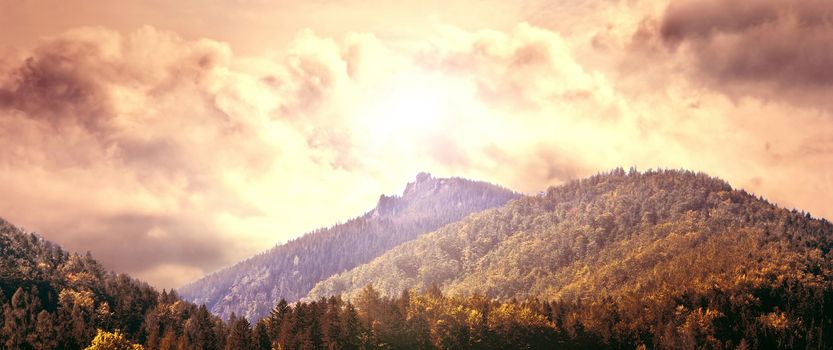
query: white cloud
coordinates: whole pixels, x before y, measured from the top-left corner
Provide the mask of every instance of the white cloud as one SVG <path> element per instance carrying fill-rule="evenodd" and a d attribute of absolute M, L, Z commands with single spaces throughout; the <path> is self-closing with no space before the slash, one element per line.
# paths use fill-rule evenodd
<path fill-rule="evenodd" d="M 617 166 L 680 167 L 706 171 L 784 203 L 833 217 L 833 208 L 817 195 L 833 190 L 829 115 L 811 108 L 747 97 L 733 100 L 674 71 L 686 58 L 649 46 L 637 48 L 632 41 L 643 17 L 658 16 L 665 7 L 647 1 L 619 7 L 631 14 L 623 20 L 611 9 L 589 17 L 587 23 L 558 22 L 547 28 L 527 23 L 491 30 L 471 30 L 437 21 L 418 37 L 349 32 L 336 37 L 303 30 L 278 54 L 240 56 L 232 44 L 205 39 L 186 39 L 175 33 L 148 26 L 125 33 L 99 27 L 73 30 L 41 42 L 0 63 L 0 192 L 0 214 L 74 250 L 90 250 L 110 267 L 146 278 L 161 287 L 172 287 L 189 278 L 230 263 L 315 228 L 346 219 L 371 208 L 380 193 L 394 193 L 418 171 L 488 180 L 527 192 Z"/>

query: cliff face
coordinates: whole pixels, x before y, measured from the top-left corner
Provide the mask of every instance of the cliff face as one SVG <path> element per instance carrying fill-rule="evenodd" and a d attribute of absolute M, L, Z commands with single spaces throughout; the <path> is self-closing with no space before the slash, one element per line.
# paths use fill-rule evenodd
<path fill-rule="evenodd" d="M 183 297 L 198 304 L 204 303 L 214 313 L 227 317 L 233 312 L 251 319 L 256 319 L 265 315 L 281 297 L 291 302 L 302 299 L 316 283 L 328 277 L 367 262 L 396 246 L 452 222 L 457 221 L 472 213 L 503 205 L 520 196 L 513 192 L 491 184 L 458 178 L 435 178 L 426 173 L 420 173 L 414 181 L 407 184 L 401 196 L 382 195 L 374 209 L 345 223 L 311 232 L 301 237 L 183 287 L 179 291 Z"/>

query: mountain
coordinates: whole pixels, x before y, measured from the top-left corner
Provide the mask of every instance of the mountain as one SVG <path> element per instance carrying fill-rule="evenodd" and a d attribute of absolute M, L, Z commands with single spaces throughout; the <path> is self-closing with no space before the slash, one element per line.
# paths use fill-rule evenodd
<path fill-rule="evenodd" d="M 89 346 L 94 337 L 100 340 L 114 334 L 124 342 L 140 342 L 153 349 L 160 348 L 163 343 L 180 344 L 185 348 L 220 349 L 225 332 L 222 320 L 212 315 L 204 308 L 180 300 L 175 293 L 159 292 L 148 285 L 123 274 L 110 273 L 89 254 L 83 255 L 71 253 L 33 233 L 26 233 L 0 218 L 0 316 L 3 326 L 0 330 L 0 347 L 7 349 L 81 349 Z"/>
<path fill-rule="evenodd" d="M 393 243 L 384 239 L 413 227 L 425 228 L 453 210 L 504 193 L 506 205 L 478 212 L 386 250 L 368 262 L 319 281 L 302 301 L 292 304 L 280 300 L 265 317 L 254 322 L 230 312 L 228 323 L 169 291 L 160 292 L 125 275 L 107 271 L 89 255 L 70 253 L 32 233 L 27 233 L 0 219 L 0 349 L 85 349 L 141 348 L 154 349 L 500 349 L 831 349 L 833 326 L 833 224 L 803 212 L 783 209 L 707 175 L 682 171 L 627 172 L 619 169 L 549 189 L 535 196 L 522 197 L 487 184 L 458 179 L 435 179 L 423 173 L 400 197 L 383 197 L 376 209 L 345 224 L 318 231 L 277 248 L 291 252 L 292 276 L 313 274 L 316 260 L 333 266 L 338 256 L 322 254 L 339 242 L 351 252 L 362 244 L 377 247 Z M 337 296 L 323 297 L 345 292 L 346 301 Z"/>
<path fill-rule="evenodd" d="M 458 178 L 435 178 L 426 173 L 420 173 L 414 182 L 408 183 L 401 196 L 381 196 L 375 209 L 345 223 L 314 231 L 232 266 L 209 275 L 179 289 L 181 296 L 198 304 L 205 304 L 213 313 L 227 317 L 233 312 L 251 319 L 257 319 L 267 314 L 281 297 L 292 303 L 305 296 L 315 284 L 326 278 L 368 262 L 391 248 L 476 212 L 502 205 L 520 196 L 511 191 L 491 184 Z"/>
<path fill-rule="evenodd" d="M 447 295 L 481 295 L 499 300 L 538 298 L 557 301 L 575 313 L 568 321 L 603 339 L 615 337 L 627 347 L 646 344 L 662 347 L 663 341 L 679 341 L 689 331 L 702 347 L 719 348 L 718 343 L 739 345 L 744 336 L 773 337 L 790 344 L 821 344 L 821 336 L 833 337 L 833 227 L 827 220 L 812 218 L 810 214 L 783 209 L 707 175 L 683 171 L 626 172 L 621 169 L 551 188 L 541 195 L 525 197 L 498 208 L 478 213 L 392 249 L 372 261 L 319 282 L 309 293 L 309 300 L 339 293 L 354 300 L 368 284 L 383 296 L 397 296 L 405 290 L 427 290 L 435 284 Z"/>

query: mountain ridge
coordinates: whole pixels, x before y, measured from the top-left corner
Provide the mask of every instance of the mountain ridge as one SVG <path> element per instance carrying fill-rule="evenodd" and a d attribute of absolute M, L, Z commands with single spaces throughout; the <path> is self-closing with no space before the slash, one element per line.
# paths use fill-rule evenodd
<path fill-rule="evenodd" d="M 345 222 L 313 231 L 213 273 L 177 289 L 184 298 L 199 304 L 205 304 L 214 313 L 227 318 L 232 312 L 255 319 L 266 314 L 280 298 L 293 302 L 305 296 L 317 281 L 361 264 L 397 245 L 475 212 L 497 206 L 519 197 L 515 192 L 492 184 L 455 177 L 449 178 L 436 178 L 425 172 L 418 174 L 415 180 L 407 184 L 400 196 L 381 195 L 374 209 Z"/>
<path fill-rule="evenodd" d="M 787 210 L 705 174 L 672 170 L 629 172 L 620 169 L 550 188 L 541 195 L 524 197 L 497 208 L 481 212 L 395 247 L 368 263 L 321 281 L 312 289 L 305 300 L 316 300 L 329 295 L 342 295 L 345 299 L 360 301 L 373 294 L 388 299 L 416 291 L 436 295 L 448 295 L 457 300 L 478 299 L 533 305 L 543 299 L 546 304 L 537 308 L 572 345 L 591 339 L 593 348 L 653 348 L 665 349 L 726 348 L 827 348 L 826 339 L 833 339 L 833 225 L 826 219 L 813 218 L 809 213 Z M 465 315 L 456 318 L 458 324 L 466 324 Z"/>
<path fill-rule="evenodd" d="M 717 233 L 752 228 L 759 231 L 776 229 L 779 220 L 806 220 L 828 235 L 814 236 L 825 255 L 830 250 L 833 229 L 826 219 L 811 219 L 810 215 L 791 212 L 740 190 L 735 190 L 725 181 L 699 173 L 667 171 L 639 173 L 619 170 L 549 188 L 543 195 L 523 197 L 502 207 L 478 213 L 394 248 L 370 262 L 319 282 L 307 297 L 312 299 L 345 293 L 347 297 L 354 296 L 370 283 L 384 295 L 394 296 L 406 289 L 425 290 L 435 282 L 447 292 L 464 294 L 483 293 L 489 297 L 509 298 L 542 297 L 566 297 L 569 292 L 560 290 L 558 286 L 570 286 L 576 281 L 563 273 L 553 273 L 550 268 L 562 268 L 577 261 L 592 269 L 595 259 L 605 259 L 594 254 L 614 254 L 606 249 L 612 244 L 630 245 L 637 248 L 654 244 L 650 239 L 663 240 L 671 233 L 701 235 L 704 240 Z M 732 217 L 734 212 L 742 213 L 746 210 L 767 213 L 748 217 Z M 543 264 L 527 257 L 553 259 Z M 662 225 L 674 226 L 675 233 L 664 231 Z M 546 282 L 538 281 L 529 274 L 538 275 L 537 279 L 554 278 Z M 502 276 L 517 276 L 523 280 L 508 280 Z M 630 238 L 639 239 L 639 244 L 628 242 Z M 549 254 L 547 249 L 556 249 L 557 254 Z M 580 273 L 574 265 L 570 272 Z M 643 230 L 652 232 L 642 236 Z M 607 288 L 602 284 L 595 287 Z"/>
<path fill-rule="evenodd" d="M 34 234 L 23 231 L 0 219 L 0 301 L 2 305 L 0 343 L 10 349 L 79 349 L 104 337 L 120 337 L 151 349 L 226 349 L 315 348 L 350 348 L 501 349 L 523 344 L 523 348 L 584 348 L 729 349 L 828 348 L 833 332 L 833 224 L 804 212 L 784 209 L 707 174 L 672 170 L 637 172 L 618 169 L 550 188 L 538 195 L 521 197 L 469 215 L 424 234 L 412 229 L 415 238 L 394 246 L 367 262 L 317 282 L 299 303 L 280 302 L 255 323 L 231 313 L 228 322 L 178 297 L 176 292 L 158 292 L 143 282 L 107 271 L 89 255 L 72 254 Z M 426 229 L 439 221 L 420 221 L 419 213 L 431 218 L 439 213 L 423 210 L 442 202 L 441 211 L 480 203 L 491 194 L 509 195 L 490 186 L 469 181 L 424 177 L 407 186 L 402 196 L 381 196 L 378 206 L 340 230 L 322 229 L 314 237 L 344 237 L 381 228 L 371 242 L 391 236 L 386 229 L 408 226 Z M 314 265 L 323 256 L 320 241 L 312 239 L 304 256 L 284 254 L 283 261 L 290 266 Z M 400 202 L 406 196 L 415 202 Z"/>

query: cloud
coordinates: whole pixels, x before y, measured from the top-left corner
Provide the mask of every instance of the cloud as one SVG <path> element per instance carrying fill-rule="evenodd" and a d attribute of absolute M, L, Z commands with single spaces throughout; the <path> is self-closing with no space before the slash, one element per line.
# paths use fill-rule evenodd
<path fill-rule="evenodd" d="M 95 252 L 96 257 L 112 263 L 111 268 L 118 270 L 130 270 L 142 272 L 153 269 L 162 262 L 187 266 L 208 266 L 217 267 L 218 259 L 224 256 L 222 249 L 230 243 L 206 223 L 181 217 L 157 215 L 122 214 L 110 217 L 97 217 L 94 223 L 86 223 L 73 226 L 54 228 L 62 230 L 61 234 L 71 237 L 74 244 Z M 125 244 L 125 242 L 137 242 L 130 245 L 131 254 L 112 248 Z"/>
<path fill-rule="evenodd" d="M 456 21 L 413 19 L 406 11 L 397 14 L 419 22 L 419 31 L 393 34 L 391 30 L 354 31 L 346 24 L 274 34 L 289 38 L 285 44 L 253 52 L 251 43 L 268 36 L 256 33 L 227 42 L 202 37 L 226 37 L 199 26 L 174 32 L 147 25 L 139 28 L 84 27 L 65 31 L 8 51 L 0 62 L 0 215 L 76 251 L 90 250 L 109 267 L 145 278 L 159 287 L 172 287 L 313 229 L 351 218 L 375 204 L 380 193 L 394 194 L 419 171 L 486 180 L 531 193 L 574 179 L 620 166 L 683 168 L 705 171 L 781 203 L 831 217 L 833 208 L 816 194 L 833 191 L 829 135 L 833 130 L 822 96 L 827 88 L 808 72 L 788 71 L 790 65 L 812 67 L 793 55 L 773 72 L 734 72 L 731 62 L 748 60 L 737 41 L 757 38 L 776 29 L 789 33 L 827 30 L 820 21 L 791 27 L 788 19 L 810 11 L 758 0 L 747 7 L 709 1 L 686 16 L 679 8 L 689 2 L 636 0 L 610 7 L 602 3 L 548 5 L 535 3 L 490 25 L 465 26 Z M 750 49 L 769 63 L 767 44 L 757 42 Z M 400 23 L 380 16 L 373 28 L 401 27 Z M 531 24 L 514 17 L 525 11 L 539 12 Z M 726 57 L 713 57 L 725 46 Z M 802 52 L 814 53 L 824 49 L 813 47 Z M 246 55 L 234 49 L 246 45 Z"/>
<path fill-rule="evenodd" d="M 205 271 L 217 268 L 240 256 L 227 232 L 218 232 L 211 213 L 225 212 L 244 217 L 261 215 L 256 207 L 240 198 L 226 181 L 224 169 L 237 170 L 244 168 L 256 175 L 273 152 L 262 144 L 247 145 L 258 124 L 231 109 L 232 104 L 241 104 L 229 90 L 251 88 L 246 84 L 229 84 L 238 78 L 230 71 L 230 51 L 225 45 L 207 40 L 186 41 L 175 34 L 145 27 L 126 35 L 102 28 L 81 28 L 44 40 L 23 59 L 4 68 L 0 86 L 0 145 L 5 151 L 0 155 L 3 183 L 0 188 L 6 199 L 1 214 L 41 232 L 74 250 L 90 250 L 112 268 L 141 275 L 161 264 L 176 264 Z M 151 281 L 168 288 L 188 281 L 174 280 L 177 274 L 164 274 L 168 279 Z"/>
<path fill-rule="evenodd" d="M 833 85 L 833 5 L 829 1 L 815 0 L 779 1 L 775 0 L 733 1 L 718 0 L 700 1 L 679 0 L 669 5 L 658 23 L 658 34 L 664 44 L 673 50 L 680 50 L 691 57 L 695 70 L 692 74 L 695 79 L 700 76 L 715 88 L 725 86 L 727 91 L 734 95 L 749 94 L 766 98 L 779 98 L 778 94 L 788 94 L 792 101 L 805 105 L 814 104 L 830 107 L 826 97 Z"/>
<path fill-rule="evenodd" d="M 98 127 L 99 120 L 112 114 L 105 92 L 93 81 L 77 72 L 84 69 L 77 66 L 77 62 L 71 56 L 46 52 L 35 58 L 29 58 L 24 63 L 14 74 L 15 83 L 11 89 L 0 91 L 3 106 L 21 111 L 34 118 L 42 118 L 55 125 L 64 122 L 62 118 L 78 118 L 73 121 L 92 129 Z"/>
<path fill-rule="evenodd" d="M 518 167 L 544 167 L 545 177 L 525 177 L 525 189 L 579 175 L 557 167 L 570 167 L 557 142 L 545 142 L 523 135 L 531 129 L 575 117 L 573 113 L 554 119 L 543 111 L 576 99 L 595 100 L 600 81 L 580 69 L 559 35 L 523 23 L 510 33 L 491 31 L 467 32 L 451 26 L 437 27 L 435 47 L 418 46 L 398 50 L 372 34 L 352 33 L 337 41 L 305 29 L 289 44 L 284 57 L 243 57 L 234 54 L 227 44 L 206 39 L 187 40 L 174 33 L 147 26 L 125 34 L 101 27 L 78 28 L 43 40 L 16 60 L 4 61 L 0 83 L 0 147 L 11 151 L 0 153 L 0 190 L 8 200 L 0 208 L 0 213 L 76 251 L 89 250 L 111 268 L 149 278 L 159 286 L 172 287 L 185 282 L 171 271 L 182 269 L 181 276 L 210 271 L 308 230 L 357 215 L 356 207 L 370 207 L 380 192 L 393 193 L 419 170 L 483 178 L 486 173 L 511 182 Z M 520 124 L 503 117 L 510 112 L 524 118 Z M 524 159 L 527 151 L 537 154 L 535 162 Z M 321 212 L 322 199 L 335 208 Z"/>

